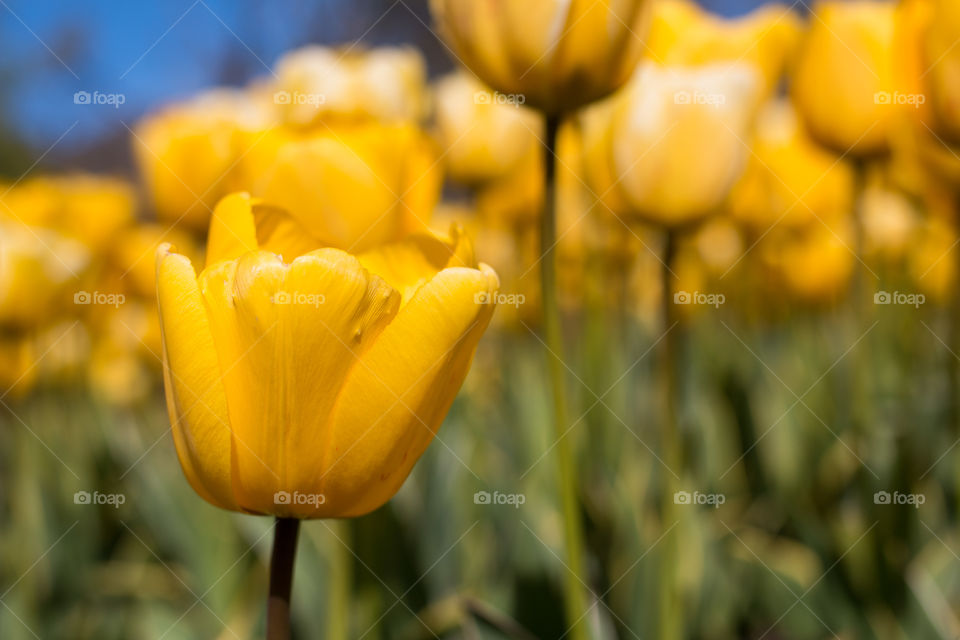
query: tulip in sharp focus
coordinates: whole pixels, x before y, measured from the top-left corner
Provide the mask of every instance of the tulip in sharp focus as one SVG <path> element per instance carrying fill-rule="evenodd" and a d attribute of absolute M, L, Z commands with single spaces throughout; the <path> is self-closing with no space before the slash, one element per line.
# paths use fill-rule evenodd
<path fill-rule="evenodd" d="M 893 71 L 895 3 L 882 0 L 856 0 L 850 1 L 826 0 L 813 5 L 809 31 L 801 47 L 792 92 L 797 107 L 811 132 L 820 142 L 838 151 L 864 155 L 886 151 L 889 133 L 898 112 L 896 101 L 903 99 L 897 94 Z"/>
<path fill-rule="evenodd" d="M 273 98 L 288 123 L 301 126 L 310 125 L 322 120 L 326 122 L 372 119 L 388 123 L 415 122 L 424 115 L 426 108 L 426 65 L 421 55 L 414 49 L 386 47 L 364 51 L 355 49 L 339 50 L 318 46 L 310 46 L 286 54 L 277 64 Z"/>
<path fill-rule="evenodd" d="M 437 81 L 435 88 L 435 120 L 449 174 L 453 179 L 466 184 L 481 184 L 505 175 L 513 170 L 531 149 L 539 149 L 538 138 L 542 135 L 540 120 L 536 113 L 515 103 L 500 102 L 492 91 L 468 73 L 461 71 L 446 76 Z"/>
<path fill-rule="evenodd" d="M 431 0 L 431 8 L 435 19 L 458 58 L 483 81 L 502 94 L 524 97 L 525 103 L 547 113 L 556 114 L 571 110 L 606 96 L 628 80 L 642 50 L 650 0 Z"/>
<path fill-rule="evenodd" d="M 726 63 L 694 68 L 671 68 L 644 62 L 630 84 L 608 104 L 597 105 L 596 109 L 608 109 L 609 127 L 607 158 L 614 183 L 605 189 L 619 189 L 622 205 L 633 214 L 649 221 L 669 226 L 677 226 L 697 221 L 719 208 L 739 175 L 749 152 L 746 141 L 756 110 L 760 87 L 759 75 L 752 67 Z"/>
<path fill-rule="evenodd" d="M 157 252 L 158 292 L 163 337 L 168 404 L 178 455 L 187 478 L 201 497 L 222 508 L 281 517 L 309 518 L 358 516 L 379 507 L 399 489 L 411 468 L 433 438 L 467 372 L 476 345 L 492 314 L 499 280 L 489 267 L 475 262 L 465 240 L 455 230 L 447 237 L 424 233 L 355 256 L 305 239 L 298 223 L 282 211 L 236 193 L 218 205 L 217 218 L 231 230 L 230 239 L 212 244 L 207 266 L 197 278 L 191 262 L 168 246 Z"/>

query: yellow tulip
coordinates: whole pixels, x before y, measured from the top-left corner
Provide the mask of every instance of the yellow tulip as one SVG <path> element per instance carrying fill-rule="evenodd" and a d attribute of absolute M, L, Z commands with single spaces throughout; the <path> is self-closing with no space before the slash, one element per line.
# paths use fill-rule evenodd
<path fill-rule="evenodd" d="M 273 98 L 287 123 L 303 126 L 322 121 L 373 119 L 388 123 L 419 121 L 426 111 L 426 65 L 421 55 L 415 49 L 386 47 L 364 51 L 350 48 L 342 51 L 320 46 L 310 46 L 286 54 L 277 64 Z"/>
<path fill-rule="evenodd" d="M 642 50 L 650 0 L 431 0 L 431 8 L 435 20 L 460 61 L 484 82 L 511 99 L 518 100 L 547 113 L 556 114 L 572 110 L 608 95 L 628 80 Z"/>
<path fill-rule="evenodd" d="M 148 223 L 130 227 L 118 234 L 116 242 L 109 255 L 109 269 L 105 276 L 114 281 L 104 285 L 104 290 L 120 291 L 144 298 L 155 298 L 156 288 L 154 256 L 158 247 L 165 242 L 177 246 L 180 251 L 192 259 L 198 259 L 201 253 L 200 249 L 191 235 L 181 230 L 166 228 L 158 224 Z"/>
<path fill-rule="evenodd" d="M 82 242 L 93 252 L 99 252 L 112 242 L 117 231 L 133 221 L 136 205 L 133 187 L 121 179 L 89 174 L 75 174 L 60 176 L 41 176 L 27 179 L 11 188 L 0 200 L 0 217 L 8 217 L 16 222 L 36 227 L 45 227 Z"/>
<path fill-rule="evenodd" d="M 216 211 L 233 240 L 215 241 L 206 269 L 197 277 L 190 261 L 167 245 L 157 255 L 158 295 L 163 336 L 167 398 L 177 451 L 185 474 L 197 493 L 217 507 L 294 518 L 347 517 L 368 513 L 391 498 L 432 439 L 467 372 L 475 347 L 493 312 L 498 286 L 497 276 L 488 266 L 475 264 L 463 238 L 455 231 L 448 237 L 425 233 L 356 256 L 334 248 L 312 249 L 296 231 L 298 223 L 278 209 L 238 193 L 227 198 Z"/>
<path fill-rule="evenodd" d="M 398 239 L 413 231 L 425 228 L 439 198 L 442 178 L 438 160 L 432 144 L 420 130 L 410 125 L 387 126 L 372 123 L 325 131 L 280 146 L 270 167 L 251 190 L 254 194 L 288 210 L 312 236 L 320 240 L 324 245 L 357 252 Z"/>
<path fill-rule="evenodd" d="M 17 333 L 0 332 L 0 393 L 4 397 L 10 396 L 15 399 L 23 397 L 32 389 L 37 380 L 39 371 L 36 366 L 38 355 L 33 341 Z"/>
<path fill-rule="evenodd" d="M 445 161 L 450 177 L 465 184 L 480 184 L 501 177 L 511 171 L 531 149 L 539 149 L 538 139 L 542 134 L 541 120 L 536 113 L 519 105 L 500 103 L 489 89 L 466 72 L 461 71 L 443 77 L 435 84 L 435 119 Z"/>
<path fill-rule="evenodd" d="M 82 304 L 89 302 L 78 289 L 90 259 L 90 253 L 84 245 L 48 229 L 33 227 L 9 221 L 0 221 L 0 326 L 34 327 L 52 320 L 75 302 Z M 74 299 L 75 294 L 81 294 L 80 298 Z"/>
<path fill-rule="evenodd" d="M 787 100 L 774 100 L 765 105 L 758 116 L 752 142 L 753 150 L 744 173 L 732 190 L 729 201 L 729 211 L 734 218 L 760 234 L 774 226 L 797 227 L 849 214 L 853 207 L 855 178 L 850 163 L 813 141 L 804 129 L 792 105 Z"/>
<path fill-rule="evenodd" d="M 542 148 L 538 145 L 530 148 L 513 169 L 502 176 L 482 185 L 476 189 L 476 206 L 479 215 L 487 224 L 504 228 L 518 229 L 534 225 L 541 215 L 544 199 L 543 166 Z"/>
<path fill-rule="evenodd" d="M 684 65 L 701 65 L 714 62 L 740 62 L 752 64 L 761 71 L 764 79 L 764 95 L 769 95 L 775 91 L 782 76 L 794 58 L 802 35 L 803 26 L 799 17 L 790 7 L 780 4 L 767 4 L 739 18 L 728 19 L 711 14 L 688 0 L 665 0 L 655 3 L 646 55 L 658 63 L 671 66 Z"/>
<path fill-rule="evenodd" d="M 765 240 L 763 250 L 774 269 L 784 290 L 802 302 L 813 303 L 830 303 L 835 301 L 843 294 L 850 282 L 856 262 L 852 221 L 844 218 L 829 228 L 821 224 L 812 225 L 802 232 L 787 232 Z"/>
<path fill-rule="evenodd" d="M 266 132 L 278 125 L 278 118 L 269 107 L 240 91 L 216 90 L 204 94 L 186 103 L 174 105 L 145 119 L 135 128 L 132 142 L 137 163 L 148 194 L 159 218 L 166 223 L 179 223 L 185 227 L 202 231 L 207 226 L 212 209 L 222 196 L 236 188 L 239 159 L 257 148 L 257 143 Z"/>
<path fill-rule="evenodd" d="M 628 86 L 615 97 L 609 118 L 609 174 L 617 177 L 613 188 L 619 189 L 624 204 L 632 214 L 648 221 L 669 226 L 685 225 L 701 219 L 719 207 L 740 174 L 749 151 L 746 141 L 756 111 L 760 83 L 758 73 L 749 66 L 720 64 L 694 68 L 670 68 L 644 62 Z"/>
<path fill-rule="evenodd" d="M 925 42 L 924 75 L 929 74 L 928 82 L 930 102 L 944 136 L 954 144 L 960 144 L 960 51 L 957 46 L 960 36 L 960 5 L 954 0 L 933 0 L 933 12 L 926 35 Z"/>
<path fill-rule="evenodd" d="M 942 216 L 932 215 L 927 218 L 910 250 L 907 262 L 907 270 L 919 290 L 939 304 L 947 303 L 956 295 L 957 271 L 957 262 L 954 253 L 960 240 L 954 225 Z"/>
<path fill-rule="evenodd" d="M 811 133 L 822 143 L 840 152 L 850 152 L 856 155 L 868 155 L 886 150 L 891 127 L 896 119 L 899 103 L 908 98 L 897 91 L 893 66 L 894 52 L 893 45 L 896 4 L 883 0 L 824 0 L 814 5 L 809 31 L 801 47 L 792 92 L 797 107 Z"/>

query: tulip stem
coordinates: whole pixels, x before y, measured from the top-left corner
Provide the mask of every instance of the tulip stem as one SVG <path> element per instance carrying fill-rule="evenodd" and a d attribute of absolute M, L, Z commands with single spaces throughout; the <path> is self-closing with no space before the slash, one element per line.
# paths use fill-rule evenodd
<path fill-rule="evenodd" d="M 664 337 L 661 364 L 663 391 L 662 454 L 666 469 L 663 479 L 661 502 L 661 528 L 666 531 L 673 527 L 680 517 L 675 501 L 675 492 L 679 490 L 684 466 L 683 444 L 679 426 L 678 411 L 680 400 L 680 350 L 682 342 L 681 320 L 678 316 L 672 291 L 678 239 L 676 230 L 668 229 L 666 233 L 661 273 L 663 331 L 667 332 Z M 664 640 L 676 640 L 682 637 L 682 613 L 680 609 L 680 595 L 675 568 L 679 560 L 679 533 L 675 531 L 670 533 L 664 541 L 659 566 L 660 579 L 659 592 L 659 639 Z"/>
<path fill-rule="evenodd" d="M 269 599 L 268 597 L 266 640 L 290 640 L 290 603 L 295 559 L 300 520 L 291 518 L 276 518 L 274 542 L 270 566 Z"/>
<path fill-rule="evenodd" d="M 577 472 L 573 449 L 567 432 L 569 425 L 563 355 L 564 351 L 557 294 L 555 246 L 557 242 L 556 205 L 556 149 L 560 117 L 549 114 L 546 118 L 544 161 L 545 188 L 544 193 L 544 209 L 541 218 L 541 293 L 544 330 L 554 406 L 554 423 L 556 442 L 558 482 L 560 488 L 565 540 L 564 598 L 566 618 L 572 640 L 586 640 L 589 636 L 588 632 L 586 600 L 584 590 L 586 582 L 583 578 L 583 546 L 581 516 L 579 506 Z"/>

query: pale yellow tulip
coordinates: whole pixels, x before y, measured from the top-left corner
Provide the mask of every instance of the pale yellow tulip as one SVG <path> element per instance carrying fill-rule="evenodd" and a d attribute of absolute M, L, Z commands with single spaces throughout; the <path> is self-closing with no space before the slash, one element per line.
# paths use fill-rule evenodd
<path fill-rule="evenodd" d="M 417 122 L 425 115 L 427 102 L 426 65 L 420 53 L 410 48 L 383 47 L 366 50 L 351 48 L 340 50 L 319 46 L 310 46 L 285 54 L 276 65 L 273 100 L 278 106 L 286 122 L 300 126 L 349 120 L 373 119 L 386 123 Z"/>
<path fill-rule="evenodd" d="M 540 150 L 539 140 L 542 135 L 541 119 L 536 113 L 520 105 L 498 102 L 496 94 L 466 72 L 461 71 L 443 77 L 437 81 L 434 89 L 435 103 L 435 120 L 443 157 L 450 176 L 455 180 L 468 185 L 482 184 L 503 176 L 515 168 L 532 149 Z"/>

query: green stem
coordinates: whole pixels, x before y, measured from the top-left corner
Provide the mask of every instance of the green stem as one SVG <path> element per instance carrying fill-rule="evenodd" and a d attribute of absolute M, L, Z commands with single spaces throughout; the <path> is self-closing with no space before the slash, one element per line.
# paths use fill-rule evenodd
<path fill-rule="evenodd" d="M 682 332 L 673 297 L 673 284 L 677 239 L 676 231 L 668 229 L 662 263 L 661 276 L 663 329 L 666 333 L 663 339 L 663 350 L 661 354 L 661 366 L 663 389 L 663 412 L 662 433 L 663 461 L 666 466 L 661 499 L 661 527 L 666 530 L 674 525 L 680 515 L 674 500 L 674 493 L 681 488 L 674 474 L 682 476 L 684 464 L 682 438 L 679 432 L 678 408 L 680 400 L 679 361 Z M 659 567 L 660 575 L 659 596 L 659 639 L 664 640 L 675 640 L 682 637 L 682 613 L 680 609 L 680 595 L 676 572 L 679 555 L 678 532 L 674 531 L 665 537 Z"/>
<path fill-rule="evenodd" d="M 541 289 L 543 320 L 554 406 L 554 422 L 560 491 L 564 524 L 566 565 L 564 580 L 565 612 L 572 640 L 586 640 L 589 636 L 583 574 L 583 550 L 582 529 L 578 496 L 577 470 L 570 440 L 566 435 L 569 424 L 563 355 L 563 347 L 556 281 L 556 198 L 555 194 L 556 174 L 556 144 L 560 118 L 556 116 L 547 116 L 544 160 L 545 172 L 545 204 L 541 222 Z"/>
<path fill-rule="evenodd" d="M 350 593 L 352 582 L 352 565 L 351 545 L 353 520 L 348 520 L 330 521 L 328 526 L 332 529 L 339 540 L 334 540 L 331 553 L 330 584 L 330 598 L 326 624 L 326 633 L 324 637 L 328 640 L 349 640 L 349 630 Z"/>
<path fill-rule="evenodd" d="M 277 518 L 275 526 L 275 535 L 270 566 L 270 576 L 266 634 L 266 640 L 290 640 L 290 605 L 295 557 L 300 523 L 299 519 Z"/>

